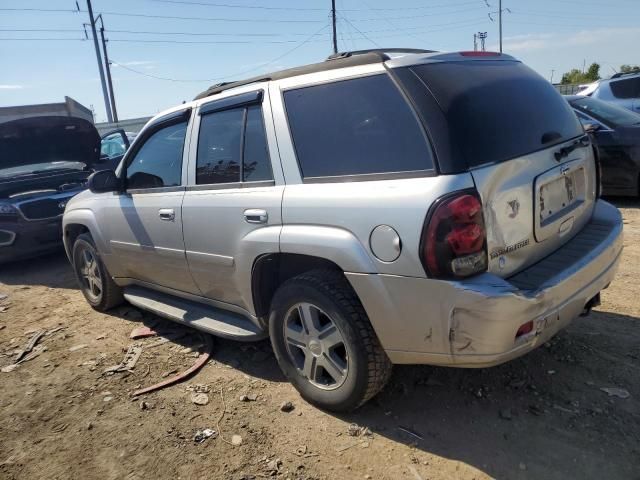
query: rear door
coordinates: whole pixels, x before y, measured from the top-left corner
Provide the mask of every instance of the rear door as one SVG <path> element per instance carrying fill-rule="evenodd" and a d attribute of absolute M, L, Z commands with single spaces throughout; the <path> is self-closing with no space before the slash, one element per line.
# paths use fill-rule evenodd
<path fill-rule="evenodd" d="M 186 254 L 191 273 L 202 295 L 210 299 L 250 310 L 252 303 L 250 292 L 246 287 L 250 282 L 250 272 L 254 257 L 266 251 L 278 251 L 278 242 L 281 222 L 281 205 L 284 186 L 276 148 L 269 149 L 266 132 L 271 129 L 269 102 L 264 91 L 253 86 L 253 90 L 204 103 L 199 108 L 194 119 L 194 139 L 189 158 L 189 178 L 182 211 Z"/>
<path fill-rule="evenodd" d="M 581 229 L 591 217 L 595 199 L 595 161 L 592 147 L 572 109 L 547 81 L 518 61 L 489 58 L 478 60 L 463 59 L 415 66 L 410 69 L 428 89 L 422 95 L 432 95 L 442 116 L 426 126 L 439 129 L 434 138 L 441 170 L 456 173 L 462 169 L 470 171 L 482 199 L 487 230 L 487 243 L 490 271 L 506 277 L 537 261 L 555 250 Z"/>

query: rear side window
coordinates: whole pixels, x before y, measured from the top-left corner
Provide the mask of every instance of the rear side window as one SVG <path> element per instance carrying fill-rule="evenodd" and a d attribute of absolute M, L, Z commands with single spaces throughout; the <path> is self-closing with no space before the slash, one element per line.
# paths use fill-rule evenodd
<path fill-rule="evenodd" d="M 412 71 L 432 93 L 444 115 L 445 133 L 435 141 L 448 142 L 448 150 L 455 156 L 454 163 L 472 168 L 480 165 L 501 162 L 540 150 L 583 134 L 583 129 L 572 109 L 550 83 L 520 62 L 506 61 L 463 61 L 446 63 L 435 63 L 411 67 Z M 418 94 L 428 95 L 426 88 Z"/>
<path fill-rule="evenodd" d="M 636 98 L 640 96 L 640 77 L 635 78 L 613 81 L 610 84 L 613 95 L 617 98 L 621 99 L 625 99 Z"/>
<path fill-rule="evenodd" d="M 201 120 L 197 154 L 196 177 L 196 184 L 211 184 L 273 180 L 261 107 L 256 105 L 209 113 L 203 116 Z"/>
<path fill-rule="evenodd" d="M 304 178 L 419 171 L 433 169 L 433 162 L 430 148 L 416 116 L 388 75 L 384 74 L 289 90 L 284 93 L 284 100 L 299 164 Z"/>

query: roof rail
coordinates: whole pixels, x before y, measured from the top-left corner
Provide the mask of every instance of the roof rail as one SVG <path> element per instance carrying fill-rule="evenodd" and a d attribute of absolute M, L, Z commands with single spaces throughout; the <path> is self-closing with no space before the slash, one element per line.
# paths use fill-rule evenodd
<path fill-rule="evenodd" d="M 618 78 L 628 75 L 640 74 L 640 68 L 636 69 L 635 69 L 629 72 L 618 72 L 614 74 L 609 78 L 613 79 Z"/>
<path fill-rule="evenodd" d="M 389 60 L 390 58 L 388 54 L 398 53 L 399 54 L 408 54 L 433 53 L 437 51 L 432 50 L 405 48 L 381 48 L 377 49 L 372 49 L 351 51 L 339 52 L 331 55 L 325 60 L 330 61 L 349 57 L 357 55 L 374 54 L 378 54 L 383 61 Z"/>

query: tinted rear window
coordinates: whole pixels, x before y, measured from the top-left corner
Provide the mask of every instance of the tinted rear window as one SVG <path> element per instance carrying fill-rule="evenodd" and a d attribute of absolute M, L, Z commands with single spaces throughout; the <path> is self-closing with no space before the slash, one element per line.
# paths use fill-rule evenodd
<path fill-rule="evenodd" d="M 640 77 L 635 78 L 613 81 L 610 84 L 612 92 L 616 98 L 622 99 L 626 99 L 635 98 L 640 96 Z"/>
<path fill-rule="evenodd" d="M 431 170 L 433 166 L 432 156 L 424 133 L 416 116 L 388 75 L 382 74 L 285 91 L 284 98 L 292 135 L 302 173 L 304 178 Z"/>
<path fill-rule="evenodd" d="M 455 155 L 463 157 L 453 162 L 471 167 L 509 160 L 550 146 L 583 134 L 582 127 L 568 104 L 548 81 L 521 63 L 505 61 L 465 61 L 446 63 L 436 63 L 411 67 L 414 73 L 428 86 L 444 115 L 448 139 L 438 138 L 433 141 L 449 141 L 448 149 Z"/>

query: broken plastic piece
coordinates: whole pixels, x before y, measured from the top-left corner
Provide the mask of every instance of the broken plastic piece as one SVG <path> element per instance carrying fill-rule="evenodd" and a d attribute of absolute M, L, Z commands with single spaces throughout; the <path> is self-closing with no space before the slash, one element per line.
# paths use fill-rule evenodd
<path fill-rule="evenodd" d="M 137 390 L 132 393 L 132 396 L 137 396 L 152 392 L 153 391 L 161 389 L 179 382 L 187 378 L 205 365 L 211 356 L 213 348 L 213 341 L 210 335 L 203 335 L 206 345 L 206 350 L 198 359 L 194 365 L 187 370 L 183 372 L 154 385 L 141 389 Z"/>

